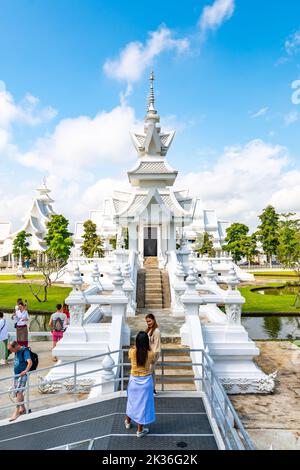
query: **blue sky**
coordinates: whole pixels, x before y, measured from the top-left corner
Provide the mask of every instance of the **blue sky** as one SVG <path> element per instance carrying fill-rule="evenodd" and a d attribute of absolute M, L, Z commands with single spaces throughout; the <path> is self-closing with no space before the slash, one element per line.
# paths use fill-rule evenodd
<path fill-rule="evenodd" d="M 299 136 L 300 132 L 300 104 L 292 102 L 292 83 L 300 79 L 300 2 L 293 0 L 265 2 L 257 0 L 201 0 L 136 2 L 85 0 L 0 0 L 0 79 L 6 94 L 3 98 L 15 107 L 14 113 L 2 117 L 2 125 L 6 143 L 1 148 L 1 107 L 0 114 L 0 219 L 12 218 L 16 227 L 33 194 L 32 190 L 46 174 L 59 210 L 72 219 L 86 218 L 88 209 L 97 208 L 113 183 L 125 180 L 124 172 L 134 164 L 135 156 L 131 153 L 127 130 L 119 138 L 120 126 L 137 125 L 144 117 L 149 71 L 153 65 L 156 76 L 156 103 L 164 124 L 177 128 L 177 135 L 168 156 L 169 163 L 181 172 L 182 181 L 193 193 L 197 189 L 206 204 L 218 210 L 219 217 L 255 224 L 255 216 L 267 203 L 273 203 L 281 210 L 300 210 L 297 178 L 300 164 Z M 69 152 L 68 142 L 74 144 L 74 171 L 67 172 L 73 166 L 72 154 L 65 158 L 64 149 Z M 254 180 L 265 188 L 259 199 Z M 128 47 L 131 43 L 136 56 L 127 57 Z M 108 142 L 97 142 L 97 126 L 102 126 L 105 132 L 99 127 L 99 136 Z M 91 135 L 85 140 L 77 142 L 78 134 Z M 221 192 L 219 185 L 225 173 L 227 179 Z M 12 181 L 18 186 L 18 200 L 12 188 Z M 120 139 L 114 149 L 110 150 L 110 141 Z M 94 123 L 95 116 L 102 113 L 104 118 Z M 249 173 L 253 186 L 244 177 Z M 249 159 L 249 168 L 244 166 L 244 159 Z"/>

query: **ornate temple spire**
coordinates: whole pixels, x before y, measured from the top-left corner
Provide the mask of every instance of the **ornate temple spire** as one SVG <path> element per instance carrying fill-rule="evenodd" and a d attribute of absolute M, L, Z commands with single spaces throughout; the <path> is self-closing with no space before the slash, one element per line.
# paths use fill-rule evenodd
<path fill-rule="evenodd" d="M 43 183 L 41 187 L 35 189 L 39 192 L 39 199 L 41 199 L 46 201 L 49 203 L 54 202 L 54 201 L 49 195 L 49 194 L 51 191 L 47 186 L 47 180 L 45 176 L 43 179 Z"/>
<path fill-rule="evenodd" d="M 174 136 L 175 132 L 171 131 L 165 133 L 160 131 L 161 129 L 159 125 L 160 117 L 155 107 L 154 83 L 155 77 L 152 70 L 149 77 L 150 83 L 150 92 L 148 99 L 147 112 L 144 121 L 144 132 L 132 132 L 131 135 L 134 145 L 140 157 L 145 157 L 143 156 L 161 158 L 166 155 Z"/>
<path fill-rule="evenodd" d="M 148 98 L 148 101 L 147 114 L 149 113 L 153 114 L 157 114 L 157 112 L 155 108 L 155 104 L 154 87 L 154 82 L 155 78 L 153 70 L 152 70 L 150 74 L 150 79 L 149 77 L 150 83 L 150 94 Z"/>

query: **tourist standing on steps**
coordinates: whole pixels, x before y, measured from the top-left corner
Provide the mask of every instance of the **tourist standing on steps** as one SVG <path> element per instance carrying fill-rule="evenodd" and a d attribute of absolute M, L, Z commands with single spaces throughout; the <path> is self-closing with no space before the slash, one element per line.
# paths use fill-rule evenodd
<path fill-rule="evenodd" d="M 8 328 L 6 319 L 4 317 L 4 313 L 0 311 L 0 364 L 5 365 L 7 364 L 8 354 Z"/>
<path fill-rule="evenodd" d="M 20 346 L 17 341 L 14 341 L 9 344 L 8 348 L 10 352 L 15 354 L 14 363 L 14 391 L 18 404 L 14 413 L 8 421 L 15 421 L 20 415 L 25 414 L 26 410 L 24 404 L 24 392 L 26 387 L 27 379 L 27 374 L 30 370 L 32 366 L 32 362 L 29 350 L 23 346 Z"/>
<path fill-rule="evenodd" d="M 18 301 L 16 308 L 15 313 L 12 318 L 15 320 L 16 333 L 17 341 L 20 346 L 23 346 L 28 347 L 28 329 L 29 317 L 28 312 L 23 302 L 24 301 Z"/>
<path fill-rule="evenodd" d="M 161 354 L 161 336 L 155 316 L 152 314 L 148 314 L 145 318 L 147 324 L 147 328 L 146 333 L 148 334 L 151 351 L 155 353 L 155 362 L 152 367 L 153 378 L 154 388 L 154 395 L 158 394 L 157 393 L 155 388 L 156 384 L 156 379 L 155 372 L 156 364 Z"/>
<path fill-rule="evenodd" d="M 149 433 L 149 429 L 143 426 L 149 424 L 155 421 L 155 414 L 153 390 L 153 380 L 151 370 L 151 365 L 155 360 L 155 355 L 150 349 L 148 334 L 142 331 L 136 336 L 136 346 L 130 349 L 128 355 L 131 362 L 131 372 L 127 392 L 127 404 L 125 422 L 125 428 L 130 429 L 132 420 L 137 424 L 137 437 L 142 437 Z"/>
<path fill-rule="evenodd" d="M 67 317 L 65 313 L 63 312 L 61 304 L 57 304 L 56 307 L 56 312 L 51 315 L 49 325 L 52 331 L 53 349 L 56 347 L 57 342 L 61 340 L 63 337 L 63 335 L 67 325 Z M 53 355 L 53 360 L 55 363 L 58 359 L 54 356 Z"/>

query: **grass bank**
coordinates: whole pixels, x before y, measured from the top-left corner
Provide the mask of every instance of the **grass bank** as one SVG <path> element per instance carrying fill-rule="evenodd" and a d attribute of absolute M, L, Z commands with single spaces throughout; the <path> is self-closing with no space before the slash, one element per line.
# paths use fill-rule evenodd
<path fill-rule="evenodd" d="M 257 289 L 258 285 L 253 285 L 251 286 L 241 287 L 240 289 L 241 295 L 246 298 L 246 302 L 243 306 L 243 313 L 272 314 L 287 314 L 287 313 L 300 315 L 300 308 L 296 309 L 293 305 L 295 300 L 295 294 L 279 295 L 264 295 L 260 294 L 256 291 L 252 291 L 252 289 Z M 264 287 L 278 287 L 284 285 L 281 283 L 271 283 Z M 259 286 L 260 290 L 264 288 L 263 284 L 262 286 Z"/>
<path fill-rule="evenodd" d="M 39 303 L 33 296 L 30 291 L 28 284 L 4 283 L 6 284 L 0 284 L 0 310 L 6 311 L 4 308 L 13 309 L 16 303 L 17 298 L 21 298 L 28 301 L 29 308 L 29 312 L 35 311 L 45 311 L 50 312 L 54 311 L 57 303 L 63 303 L 64 299 L 67 297 L 72 288 L 55 286 L 51 287 L 48 291 L 48 301 L 44 303 Z"/>
<path fill-rule="evenodd" d="M 252 270 L 251 274 L 252 274 L 257 278 L 261 277 L 268 278 L 283 278 L 298 279 L 298 277 L 295 273 L 294 271 L 271 271 L 253 272 Z"/>
<path fill-rule="evenodd" d="M 0 281 L 13 280 L 26 280 L 31 279 L 36 280 L 43 279 L 43 277 L 42 275 L 34 274 L 29 274 L 22 276 L 24 277 L 19 277 L 14 274 L 7 275 L 5 274 L 0 274 Z"/>

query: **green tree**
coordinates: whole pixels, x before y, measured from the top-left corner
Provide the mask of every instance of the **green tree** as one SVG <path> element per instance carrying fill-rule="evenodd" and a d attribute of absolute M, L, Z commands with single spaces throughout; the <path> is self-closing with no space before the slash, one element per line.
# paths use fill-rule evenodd
<path fill-rule="evenodd" d="M 225 239 L 226 245 L 223 246 L 223 250 L 231 254 L 235 263 L 241 260 L 246 254 L 246 247 L 247 237 L 249 229 L 246 225 L 239 223 L 234 223 L 230 226 L 226 230 L 227 235 Z"/>
<path fill-rule="evenodd" d="M 63 274 L 62 269 L 65 265 L 70 255 L 71 249 L 73 245 L 72 235 L 68 230 L 69 221 L 64 216 L 60 215 L 53 215 L 47 225 L 48 232 L 44 239 L 48 246 L 46 251 L 47 259 L 42 263 L 40 263 L 39 268 L 43 275 L 43 282 L 38 285 L 32 283 L 29 287 L 33 296 L 40 302 L 47 302 L 48 289 L 51 288 L 52 284 L 58 280 L 61 276 Z M 40 293 L 42 290 L 44 294 L 42 300 L 40 297 Z"/>
<path fill-rule="evenodd" d="M 109 242 L 114 250 L 116 249 L 117 235 L 112 236 L 109 240 Z"/>
<path fill-rule="evenodd" d="M 287 268 L 294 268 L 300 259 L 300 219 L 295 219 L 296 213 L 285 213 L 281 214 L 281 218 L 279 222 L 279 232 L 277 252 L 277 259 Z"/>
<path fill-rule="evenodd" d="M 251 235 L 246 237 L 245 236 L 244 247 L 245 255 L 249 263 L 252 264 L 254 259 L 259 253 L 258 249 L 257 248 L 257 234 L 255 233 Z"/>
<path fill-rule="evenodd" d="M 258 228 L 257 234 L 258 236 L 258 240 L 261 242 L 264 253 L 267 255 L 267 258 L 270 263 L 272 262 L 272 256 L 276 254 L 278 249 L 279 241 L 279 219 L 280 217 L 273 206 L 269 205 L 263 211 L 259 218 L 261 220 L 261 224 Z"/>
<path fill-rule="evenodd" d="M 32 236 L 32 235 L 24 230 L 20 232 L 19 232 L 13 242 L 13 254 L 15 257 L 19 257 L 21 252 L 21 256 L 23 260 L 26 257 L 30 258 L 31 254 L 31 252 L 28 247 L 29 247 L 29 243 L 26 239 Z"/>
<path fill-rule="evenodd" d="M 84 232 L 83 237 L 84 241 L 81 247 L 81 251 L 84 256 L 88 258 L 93 258 L 96 254 L 100 257 L 104 257 L 103 242 L 101 238 L 97 233 L 97 225 L 90 220 L 85 221 L 83 226 L 84 228 Z"/>
<path fill-rule="evenodd" d="M 216 256 L 216 252 L 214 248 L 213 240 L 213 236 L 210 234 L 206 232 L 205 232 L 198 235 L 195 244 L 195 251 L 202 255 L 206 255 L 209 257 L 214 257 Z"/>
<path fill-rule="evenodd" d="M 48 246 L 46 253 L 49 255 L 50 259 L 56 260 L 59 263 L 67 261 L 70 255 L 71 249 L 73 245 L 72 234 L 68 230 L 69 221 L 62 215 L 53 215 L 50 220 L 47 224 L 47 235 L 45 236 L 45 240 Z"/>

